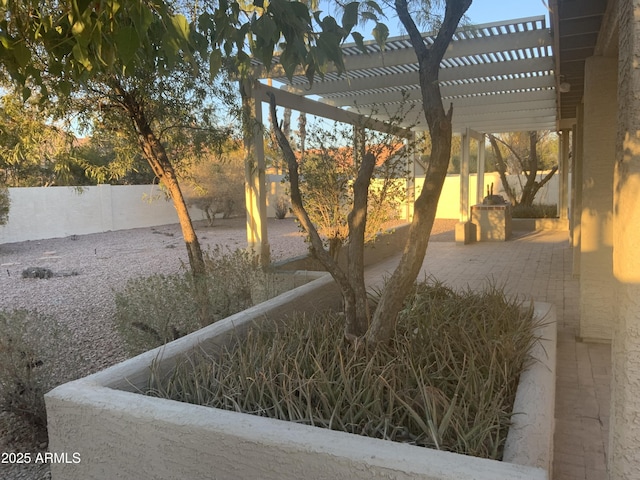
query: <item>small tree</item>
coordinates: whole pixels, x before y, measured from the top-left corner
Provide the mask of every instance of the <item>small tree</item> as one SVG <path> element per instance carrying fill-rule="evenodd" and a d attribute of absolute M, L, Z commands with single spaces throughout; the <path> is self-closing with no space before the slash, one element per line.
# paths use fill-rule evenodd
<path fill-rule="evenodd" d="M 301 184 L 301 193 L 310 219 L 324 239 L 330 255 L 337 260 L 342 247 L 348 240 L 348 216 L 353 204 L 353 191 L 352 186 L 358 172 L 358 156 L 363 155 L 347 145 L 352 141 L 353 127 L 340 126 L 336 123 L 333 127 L 327 128 L 319 125 L 311 126 L 307 135 L 308 150 L 299 152 L 299 173 L 305 179 Z M 367 220 L 365 230 L 365 243 L 373 241 L 386 223 L 398 218 L 399 207 L 405 196 L 405 188 L 407 158 L 413 146 L 407 146 L 400 140 L 392 135 L 368 132 L 360 138 L 366 151 L 376 156 L 376 164 L 372 177 L 373 183 L 368 193 Z"/>
<path fill-rule="evenodd" d="M 228 140 L 222 147 L 220 151 L 205 151 L 192 165 L 180 172 L 184 184 L 186 201 L 203 211 L 207 217 L 209 225 L 213 225 L 216 214 L 222 213 L 224 218 L 229 218 L 235 213 L 240 213 L 244 211 L 244 180 L 243 153 L 238 142 L 234 140 Z"/>
<path fill-rule="evenodd" d="M 504 139 L 494 135 L 488 135 L 496 160 L 495 164 L 500 176 L 503 187 L 512 205 L 529 207 L 533 205 L 534 200 L 539 190 L 552 179 L 559 167 L 555 164 L 544 177 L 538 181 L 538 172 L 548 164 L 540 155 L 541 145 L 549 136 L 550 132 L 539 133 L 531 130 L 526 136 L 528 142 L 523 142 L 523 134 L 511 135 Z M 508 182 L 507 175 L 508 170 L 518 174 L 519 181 L 521 172 L 525 178 L 525 183 L 520 182 L 520 196 L 514 186 Z M 509 152 L 506 157 L 501 146 Z M 524 147 L 522 143 L 529 143 Z"/>
<path fill-rule="evenodd" d="M 446 0 L 444 17 L 433 42 L 427 43 L 416 26 L 406 0 L 396 0 L 394 5 L 398 17 L 406 29 L 417 57 L 423 109 L 429 129 L 431 148 L 424 186 L 414 205 L 414 216 L 409 229 L 408 238 L 399 264 L 387 282 L 374 313 L 370 315 L 364 278 L 363 250 L 368 206 L 368 191 L 377 159 L 370 151 L 363 155 L 353 187 L 353 206 L 348 216 L 349 234 L 348 266 L 344 271 L 322 247 L 322 241 L 310 219 L 301 195 L 299 173 L 295 155 L 286 136 L 279 127 L 276 115 L 276 97 L 271 95 L 271 116 L 277 139 L 288 165 L 291 188 L 292 210 L 308 234 L 319 259 L 336 280 L 342 292 L 345 308 L 345 335 L 351 339 L 364 338 L 366 342 L 372 345 L 388 341 L 393 334 L 397 317 L 406 296 L 417 277 L 424 258 L 435 216 L 439 197 L 445 180 L 451 152 L 452 124 L 452 108 L 445 112 L 438 80 L 440 64 L 460 20 L 470 5 L 472 0 Z"/>
<path fill-rule="evenodd" d="M 182 230 L 199 303 L 201 322 L 206 325 L 210 320 L 204 259 L 178 180 L 174 165 L 165 142 L 182 138 L 177 132 L 181 127 L 203 131 L 211 125 L 213 106 L 207 100 L 210 88 L 208 75 L 202 65 L 203 60 L 208 61 L 206 39 L 196 34 L 186 17 L 170 5 L 160 2 L 150 3 L 133 0 L 85 2 L 46 0 L 7 0 L 0 8 L 3 20 L 0 60 L 5 70 L 22 90 L 24 98 L 38 96 L 42 105 L 55 100 L 55 110 L 65 115 L 73 112 L 120 132 L 134 141 L 173 201 Z M 199 43 L 205 47 L 198 52 L 194 46 Z"/>

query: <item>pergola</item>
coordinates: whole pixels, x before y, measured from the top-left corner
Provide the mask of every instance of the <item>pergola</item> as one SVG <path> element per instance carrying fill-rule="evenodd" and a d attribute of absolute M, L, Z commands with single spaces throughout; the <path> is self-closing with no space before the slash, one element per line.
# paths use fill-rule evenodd
<path fill-rule="evenodd" d="M 442 62 L 439 76 L 444 106 L 453 105 L 453 131 L 463 136 L 463 154 L 461 172 L 461 222 L 468 221 L 468 206 L 469 142 L 473 137 L 479 141 L 478 193 L 483 191 L 484 133 L 556 129 L 556 79 L 554 75 L 553 41 L 544 16 L 528 18 L 462 27 L 456 31 Z M 275 88 L 258 82 L 245 86 L 245 94 L 254 98 L 256 119 L 262 121 L 260 103 L 268 101 L 267 92 L 274 93 L 278 105 L 311 114 L 356 125 L 368 116 L 382 122 L 371 128 L 386 129 L 384 123 L 401 111 L 410 111 L 403 118 L 404 136 L 427 129 L 421 105 L 417 58 L 408 37 L 400 36 L 388 40 L 383 49 L 373 42 L 365 43 L 365 52 L 353 43 L 342 47 L 347 72 L 340 75 L 331 70 L 310 84 L 302 72 L 289 81 L 277 63 L 268 73 L 259 67 L 257 77 L 280 83 L 283 87 Z M 267 211 L 259 189 L 265 182 L 253 174 L 247 192 L 249 245 L 259 254 L 268 257 L 264 216 L 256 213 Z M 255 141 L 258 172 L 265 170 L 261 141 Z M 429 32 L 423 36 L 428 44 L 433 42 L 434 36 Z"/>

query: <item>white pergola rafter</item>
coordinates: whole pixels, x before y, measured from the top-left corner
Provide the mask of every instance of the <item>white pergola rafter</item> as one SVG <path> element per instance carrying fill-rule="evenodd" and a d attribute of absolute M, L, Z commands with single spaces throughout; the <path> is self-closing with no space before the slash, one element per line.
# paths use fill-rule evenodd
<path fill-rule="evenodd" d="M 440 65 L 439 80 L 444 107 L 453 106 L 453 131 L 463 136 L 463 153 L 461 172 L 461 224 L 464 228 L 463 241 L 468 241 L 469 143 L 473 138 L 479 142 L 478 195 L 483 191 L 484 134 L 491 133 L 556 129 L 556 80 L 554 70 L 553 41 L 544 16 L 540 16 L 458 28 Z M 346 72 L 340 75 L 333 69 L 314 79 L 312 86 L 302 71 L 289 80 L 275 59 L 270 73 L 266 74 L 262 66 L 255 62 L 256 78 L 270 78 L 284 86 L 273 91 L 281 106 L 353 124 L 362 116 L 379 121 L 377 126 L 384 126 L 392 117 L 396 125 L 416 131 L 427 130 L 418 78 L 418 63 L 412 44 L 406 36 L 388 39 L 383 50 L 373 42 L 365 43 L 365 52 L 354 44 L 342 46 Z M 255 104 L 265 101 L 266 90 L 272 89 L 259 84 L 254 87 Z M 434 42 L 433 34 L 423 34 L 427 46 Z M 266 242 L 266 229 L 261 241 Z M 252 244 L 260 243 L 256 236 Z"/>
<path fill-rule="evenodd" d="M 455 132 L 462 133 L 468 128 L 482 132 L 495 133 L 510 131 L 555 129 L 556 99 L 552 39 L 544 16 L 540 16 L 459 28 L 454 36 L 441 65 L 440 78 L 444 106 L 452 104 L 454 108 L 453 128 Z M 412 104 L 418 107 L 413 111 L 419 111 L 421 103 L 416 56 L 407 36 L 388 39 L 383 52 L 374 42 L 365 43 L 366 53 L 353 44 L 343 46 L 343 51 L 347 72 L 341 75 L 331 70 L 310 85 L 304 75 L 296 75 L 290 82 L 276 65 L 268 77 L 283 84 L 282 90 L 304 97 L 316 96 L 320 102 L 367 115 L 373 115 L 386 122 L 400 108 L 407 112 Z M 404 125 L 419 130 L 427 129 L 423 115 L 408 115 Z M 434 36 L 425 33 L 425 43 L 432 44 Z"/>

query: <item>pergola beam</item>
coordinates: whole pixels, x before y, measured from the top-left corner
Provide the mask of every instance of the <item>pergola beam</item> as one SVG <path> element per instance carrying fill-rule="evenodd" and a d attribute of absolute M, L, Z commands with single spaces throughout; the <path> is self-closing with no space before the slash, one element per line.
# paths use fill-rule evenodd
<path fill-rule="evenodd" d="M 257 82 L 255 83 L 254 90 L 255 98 L 263 102 L 269 102 L 268 93 L 272 93 L 275 97 L 278 106 L 322 117 L 328 119 L 387 133 L 391 133 L 399 136 L 403 138 L 410 138 L 412 134 L 410 130 L 395 126 L 389 123 L 323 103 Z"/>

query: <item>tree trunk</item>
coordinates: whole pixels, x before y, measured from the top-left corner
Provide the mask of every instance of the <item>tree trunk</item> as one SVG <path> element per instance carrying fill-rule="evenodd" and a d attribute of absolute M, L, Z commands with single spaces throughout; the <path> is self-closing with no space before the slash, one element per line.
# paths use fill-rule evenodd
<path fill-rule="evenodd" d="M 356 310 L 356 297 L 348 277 L 338 264 L 324 248 L 322 240 L 310 219 L 304 207 L 299 186 L 299 176 L 297 160 L 289 142 L 278 124 L 276 110 L 276 100 L 273 93 L 269 93 L 270 105 L 270 115 L 276 138 L 288 167 L 290 187 L 291 207 L 293 213 L 304 230 L 309 236 L 313 248 L 319 261 L 333 277 L 342 292 L 344 303 L 344 311 L 347 324 L 355 322 Z"/>
<path fill-rule="evenodd" d="M 538 169 L 538 162 L 537 147 L 538 139 L 537 132 L 531 131 L 529 134 L 529 160 L 527 165 L 523 165 L 526 179 L 525 185 L 523 186 L 522 195 L 519 203 L 524 206 L 531 207 L 537 190 L 535 189 Z"/>
<path fill-rule="evenodd" d="M 386 285 L 366 336 L 367 343 L 375 345 L 389 340 L 394 332 L 398 314 L 406 296 L 416 279 L 423 262 L 450 158 L 452 129 L 452 107 L 445 113 L 438 81 L 438 75 L 440 63 L 462 16 L 471 4 L 471 0 L 447 0 L 444 20 L 432 45 L 427 47 L 408 10 L 407 0 L 395 0 L 395 7 L 399 18 L 407 30 L 418 60 L 420 82 L 423 106 L 432 142 L 431 155 L 423 189 L 415 204 L 413 221 L 410 227 L 408 239 L 399 264 Z"/>
<path fill-rule="evenodd" d="M 199 319 L 202 326 L 210 324 L 212 320 L 210 303 L 207 283 L 206 268 L 201 248 L 174 170 L 164 147 L 154 133 L 145 115 L 143 107 L 134 96 L 119 86 L 115 86 L 116 92 L 133 123 L 138 135 L 138 141 L 144 156 L 155 174 L 167 189 L 176 210 L 187 250 L 189 262 L 194 282 L 195 295 L 199 310 Z"/>
<path fill-rule="evenodd" d="M 375 156 L 370 153 L 363 155 L 353 187 L 354 196 L 353 207 L 348 216 L 349 234 L 349 240 L 347 260 L 347 271 L 349 282 L 353 289 L 355 297 L 355 316 L 346 320 L 345 333 L 348 337 L 361 337 L 365 335 L 369 326 L 369 309 L 364 274 L 364 254 L 365 232 L 367 216 L 369 186 L 376 162 Z"/>
<path fill-rule="evenodd" d="M 493 150 L 496 157 L 496 161 L 498 170 L 501 180 L 504 189 L 512 205 L 518 205 L 518 200 L 515 191 L 511 186 L 508 181 L 506 175 L 506 164 L 499 148 L 497 140 L 495 136 L 489 134 L 489 139 Z"/>

